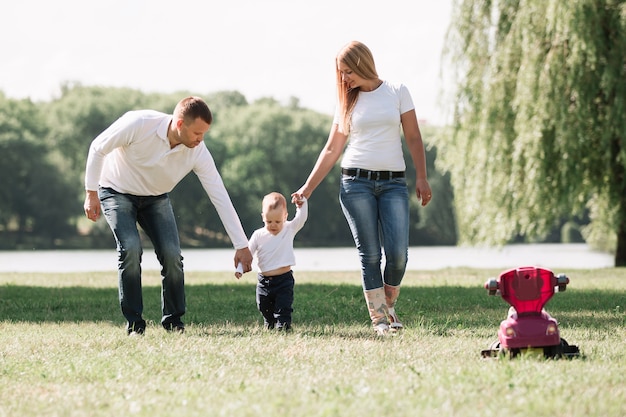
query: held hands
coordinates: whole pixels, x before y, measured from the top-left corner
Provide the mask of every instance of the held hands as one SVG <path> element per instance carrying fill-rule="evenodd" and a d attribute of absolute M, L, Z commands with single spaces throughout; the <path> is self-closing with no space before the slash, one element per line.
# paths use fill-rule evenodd
<path fill-rule="evenodd" d="M 298 208 L 302 207 L 302 206 L 307 199 L 302 194 L 298 194 L 294 193 L 293 195 L 292 193 L 292 203 L 296 205 Z"/>
<path fill-rule="evenodd" d="M 302 188 L 295 192 L 291 194 L 292 200 L 291 198 L 291 202 L 297 206 L 299 209 L 307 199 L 305 195 L 304 187 L 302 187 Z"/>
<path fill-rule="evenodd" d="M 253 257 L 248 247 L 236 250 L 234 261 L 234 265 L 236 265 L 236 270 L 235 275 L 238 280 L 243 273 L 248 272 L 252 270 L 252 261 Z M 241 273 L 240 270 L 240 266 L 241 268 Z"/>
<path fill-rule="evenodd" d="M 426 179 L 418 179 L 416 182 L 416 195 L 418 199 L 421 199 L 421 206 L 425 206 L 431 201 L 432 197 L 432 192 L 429 184 Z"/>

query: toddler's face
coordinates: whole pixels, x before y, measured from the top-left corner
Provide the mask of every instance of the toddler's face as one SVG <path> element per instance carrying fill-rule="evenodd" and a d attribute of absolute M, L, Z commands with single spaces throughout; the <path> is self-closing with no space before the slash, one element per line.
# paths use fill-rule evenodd
<path fill-rule="evenodd" d="M 282 209 L 275 209 L 271 210 L 262 212 L 262 216 L 265 226 L 266 230 L 273 235 L 280 233 L 283 228 L 288 214 L 286 210 Z"/>

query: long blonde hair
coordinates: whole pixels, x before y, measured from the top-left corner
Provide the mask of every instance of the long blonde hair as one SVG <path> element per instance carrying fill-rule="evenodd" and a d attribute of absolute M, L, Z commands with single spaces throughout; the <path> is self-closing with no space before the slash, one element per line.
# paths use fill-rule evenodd
<path fill-rule="evenodd" d="M 358 88 L 350 89 L 343 80 L 339 66 L 340 62 L 349 68 L 360 77 L 369 80 L 378 78 L 373 56 L 369 48 L 361 42 L 353 41 L 343 47 L 338 53 L 336 57 L 336 73 L 338 101 L 342 117 L 341 127 L 346 135 L 350 131 L 351 114 L 357 101 L 360 89 Z"/>

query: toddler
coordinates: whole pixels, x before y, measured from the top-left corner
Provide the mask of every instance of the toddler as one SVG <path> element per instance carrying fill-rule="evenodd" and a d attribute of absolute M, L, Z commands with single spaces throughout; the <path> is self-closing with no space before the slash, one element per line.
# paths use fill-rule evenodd
<path fill-rule="evenodd" d="M 295 265 L 295 258 L 293 243 L 295 235 L 304 225 L 307 219 L 308 211 L 307 201 L 305 197 L 293 201 L 296 205 L 296 213 L 292 221 L 287 220 L 288 215 L 286 199 L 283 195 L 277 192 L 273 192 L 266 195 L 262 202 L 262 218 L 265 226 L 254 231 L 249 241 L 249 249 L 256 258 L 258 267 L 258 282 L 256 288 L 256 298 L 257 306 L 264 319 L 264 328 L 269 329 L 276 329 L 286 331 L 291 330 L 291 319 L 294 294 L 294 279 L 291 266 Z M 242 270 L 238 268 L 235 274 L 238 279 L 242 276 Z"/>

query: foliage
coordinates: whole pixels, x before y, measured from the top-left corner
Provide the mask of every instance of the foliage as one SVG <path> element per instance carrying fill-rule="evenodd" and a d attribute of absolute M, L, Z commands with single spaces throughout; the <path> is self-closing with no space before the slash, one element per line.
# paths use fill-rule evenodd
<path fill-rule="evenodd" d="M 580 231 L 580 227 L 574 222 L 566 222 L 561 229 L 561 237 L 560 241 L 563 243 L 580 243 L 585 242 L 583 238 Z"/>
<path fill-rule="evenodd" d="M 126 111 L 143 107 L 143 95 L 138 91 L 124 88 L 86 87 L 77 84 L 76 86 L 64 86 L 61 97 L 45 105 L 46 122 L 49 127 L 47 134 L 47 141 L 51 147 L 64 155 L 69 164 L 69 174 L 78 179 L 84 168 L 90 143 L 96 136 Z M 79 184 L 82 188 L 82 178 Z"/>
<path fill-rule="evenodd" d="M 591 210 L 591 230 L 597 227 L 611 230 L 619 238 L 616 260 L 626 261 L 626 136 L 626 20 L 625 3 L 621 0 L 585 0 L 570 2 L 551 0 L 510 1 L 460 0 L 455 6 L 453 21 L 448 34 L 446 56 L 457 82 L 453 131 L 440 145 L 442 157 L 437 161 L 452 174 L 460 241 L 502 244 L 517 235 L 529 237 L 544 236 L 563 219 L 570 219 Z"/>
<path fill-rule="evenodd" d="M 170 113 L 180 98 L 192 93 L 148 94 L 125 88 L 88 87 L 77 84 L 65 84 L 61 96 L 49 102 L 39 103 L 1 99 L 0 107 L 0 147 L 7 150 L 0 155 L 4 162 L 0 168 L 16 179 L 0 188 L 3 198 L 0 204 L 0 234 L 6 235 L 8 225 L 19 223 L 23 245 L 36 248 L 85 247 L 95 248 L 112 247 L 114 243 L 104 219 L 95 224 L 85 221 L 82 211 L 84 167 L 90 141 L 128 110 L 148 108 Z M 276 190 L 288 198 L 306 179 L 327 137 L 331 121 L 330 116 L 299 107 L 298 99 L 292 98 L 286 107 L 270 97 L 248 103 L 243 95 L 235 91 L 222 91 L 204 95 L 214 115 L 214 122 L 205 140 L 214 158 L 248 235 L 260 225 L 260 203 L 264 194 Z M 422 208 L 412 192 L 410 243 L 414 245 L 455 244 L 456 228 L 452 209 L 452 194 L 448 174 L 440 175 L 435 168 L 437 128 L 426 128 L 423 133 L 431 142 L 427 155 L 429 177 L 436 197 L 428 208 Z M 171 193 L 183 245 L 200 247 L 213 246 L 230 247 L 230 242 L 216 213 L 195 175 L 191 173 Z M 318 188 L 311 200 L 309 218 L 295 244 L 304 246 L 351 246 L 353 242 L 338 202 L 339 165 Z M 415 174 L 406 151 L 410 188 Z M 2 239 L 5 248 L 14 248 L 16 239 Z M 290 204 L 290 216 L 296 209 Z"/>
<path fill-rule="evenodd" d="M 76 200 L 69 181 L 60 174 L 60 169 L 49 156 L 49 149 L 41 139 L 45 130 L 39 108 L 29 100 L 10 100 L 0 93 L 0 176 L 3 180 L 0 190 L 0 231 L 5 231 L 0 248 L 4 249 L 23 246 L 24 235 L 30 232 L 38 235 L 50 244 L 55 239 L 72 233 L 71 218 L 75 213 Z"/>
<path fill-rule="evenodd" d="M 414 187 L 415 170 L 405 143 L 403 142 L 405 161 L 407 168 L 407 174 L 410 199 L 410 245 L 455 245 L 457 241 L 457 227 L 454 208 L 454 195 L 450 180 L 450 174 L 438 169 L 435 164 L 438 157 L 438 145 L 445 129 L 428 126 L 420 128 L 426 148 L 426 159 L 428 178 L 433 194 L 433 199 L 426 207 L 422 207 L 415 194 Z"/>

